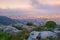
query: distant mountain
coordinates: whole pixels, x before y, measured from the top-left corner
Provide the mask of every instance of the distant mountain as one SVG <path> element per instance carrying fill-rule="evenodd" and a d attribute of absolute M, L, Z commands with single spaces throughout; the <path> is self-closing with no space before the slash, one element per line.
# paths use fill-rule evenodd
<path fill-rule="evenodd" d="M 31 19 L 30 18 L 28 19 L 20 19 L 16 18 L 16 19 L 6 16 L 0 16 L 0 24 L 7 25 L 20 23 L 25 25 L 27 22 L 38 23 L 36 24 L 44 25 L 46 21 L 51 20 L 55 21 L 57 24 L 60 24 L 60 19 L 58 18 L 59 19 L 55 18 L 49 18 L 51 19 L 45 18 L 39 18 L 33 19 L 35 18 Z"/>
<path fill-rule="evenodd" d="M 36 19 L 19 19 L 19 22 L 25 25 L 27 22 L 30 22 L 42 25 L 46 24 L 44 23 L 49 19 L 43 18 L 39 18 L 41 19 L 38 18 Z"/>
<path fill-rule="evenodd" d="M 43 19 L 13 19 L 6 16 L 0 16 L 0 24 L 7 25 L 15 24 L 20 23 L 25 25 L 27 22 L 37 23 L 38 24 L 42 24 L 42 26 L 47 19 L 41 18 Z"/>
<path fill-rule="evenodd" d="M 4 16 L 0 16 L 0 24 L 7 25 L 19 23 L 19 21 L 15 19 L 12 19 L 8 17 Z"/>

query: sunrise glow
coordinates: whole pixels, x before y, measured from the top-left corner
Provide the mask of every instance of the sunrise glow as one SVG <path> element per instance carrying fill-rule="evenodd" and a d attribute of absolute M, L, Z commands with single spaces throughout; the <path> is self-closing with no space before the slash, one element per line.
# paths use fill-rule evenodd
<path fill-rule="evenodd" d="M 60 17 L 60 16 L 57 15 L 60 15 L 60 10 L 59 12 L 60 8 L 60 0 L 0 0 L 0 15 L 22 15 L 27 16 L 28 14 L 28 18 L 29 17 L 33 18 L 31 17 L 36 18 L 44 17 L 49 18 L 55 18 L 53 17 L 58 18 Z M 50 15 L 52 16 L 47 16 Z M 4 12 L 4 10 L 5 10 L 5 11 Z M 32 16 L 33 15 L 35 16 Z M 40 17 L 40 15 L 41 15 L 41 16 Z M 55 15 L 55 16 L 54 17 L 54 15 Z"/>

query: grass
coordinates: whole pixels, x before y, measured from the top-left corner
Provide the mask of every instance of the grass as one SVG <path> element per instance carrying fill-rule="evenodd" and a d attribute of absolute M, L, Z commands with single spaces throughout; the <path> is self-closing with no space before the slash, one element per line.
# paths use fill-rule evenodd
<path fill-rule="evenodd" d="M 0 31 L 0 40 L 27 40 L 26 36 L 24 32 L 17 34 L 8 34 L 2 31 Z M 51 38 L 41 39 L 44 40 L 60 40 L 60 33 L 59 36 L 56 38 Z M 28 34 L 28 33 L 27 32 L 27 34 Z"/>
<path fill-rule="evenodd" d="M 21 38 L 20 34 L 8 34 L 2 31 L 0 31 L 0 40 L 23 40 L 25 39 Z"/>

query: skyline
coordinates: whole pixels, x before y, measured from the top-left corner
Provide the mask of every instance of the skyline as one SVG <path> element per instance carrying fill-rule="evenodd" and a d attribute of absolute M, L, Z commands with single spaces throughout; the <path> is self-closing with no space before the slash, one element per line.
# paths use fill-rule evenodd
<path fill-rule="evenodd" d="M 0 15 L 29 15 L 27 16 L 32 15 L 38 15 L 36 16 L 40 15 L 44 16 L 45 15 L 52 15 L 50 16 L 56 15 L 56 16 L 60 15 L 60 0 L 0 0 Z"/>

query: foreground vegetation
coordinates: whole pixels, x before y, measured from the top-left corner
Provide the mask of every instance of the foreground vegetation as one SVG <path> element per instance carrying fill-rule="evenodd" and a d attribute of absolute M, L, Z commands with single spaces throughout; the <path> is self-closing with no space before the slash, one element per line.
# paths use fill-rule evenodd
<path fill-rule="evenodd" d="M 16 34 L 8 34 L 2 31 L 0 31 L 0 40 L 26 40 L 27 39 L 29 34 L 27 33 L 29 32 L 24 31 L 20 33 Z"/>
<path fill-rule="evenodd" d="M 30 32 L 33 31 L 53 31 L 54 28 L 57 28 L 57 24 L 53 21 L 47 21 L 49 22 L 45 22 L 47 23 L 43 26 L 36 27 L 33 29 L 29 31 L 26 29 L 25 29 L 18 25 L 19 26 L 11 25 L 14 27 L 18 29 L 18 30 L 22 30 L 23 31 L 17 34 L 7 34 L 7 33 L 2 31 L 1 29 L 0 34 L 0 40 L 27 40 L 28 37 Z M 44 40 L 60 40 L 60 34 L 58 34 L 58 37 L 53 39 L 54 38 L 47 38 Z M 27 23 L 28 26 L 33 26 L 31 27 L 36 26 L 32 24 L 34 23 Z M 43 40 L 42 38 L 41 40 Z M 59 27 L 60 29 L 60 26 Z"/>

